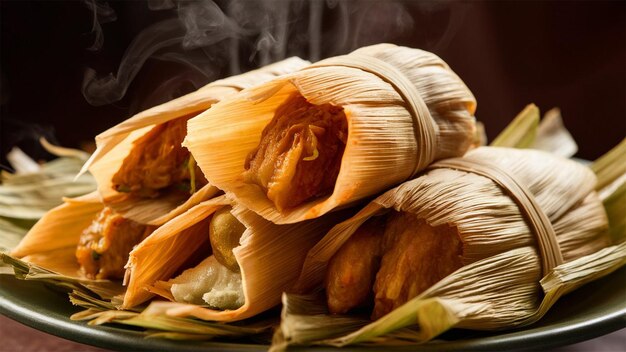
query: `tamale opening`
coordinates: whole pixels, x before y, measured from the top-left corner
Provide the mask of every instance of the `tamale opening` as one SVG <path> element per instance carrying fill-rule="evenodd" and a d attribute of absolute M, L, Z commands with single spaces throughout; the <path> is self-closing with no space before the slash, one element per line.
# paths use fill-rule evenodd
<path fill-rule="evenodd" d="M 182 274 L 185 270 L 195 267 L 213 253 L 209 235 L 213 211 L 221 207 L 219 198 L 208 206 L 209 214 L 205 213 L 203 207 L 196 206 L 188 211 L 189 217 L 175 217 L 183 222 L 175 225 L 170 221 L 155 230 L 150 236 L 135 247 L 130 253 L 126 269 L 125 284 L 129 287 L 124 298 L 123 309 L 131 308 L 144 302 L 156 294 L 166 297 L 171 296 L 169 289 L 147 290 L 150 286 L 161 280 L 167 280 Z"/>
<path fill-rule="evenodd" d="M 233 248 L 237 247 L 246 228 L 231 212 L 233 207 L 225 206 L 211 215 L 209 223 L 209 237 L 213 254 L 207 257 L 199 264 L 184 271 L 179 275 L 166 282 L 160 281 L 153 285 L 158 289 L 166 288 L 166 297 L 171 296 L 172 301 L 208 306 L 217 310 L 236 309 L 242 306 L 245 300 L 243 292 L 242 279 L 239 266 L 233 253 Z"/>
<path fill-rule="evenodd" d="M 187 303 L 210 307 L 217 310 L 235 309 L 243 305 L 244 299 L 241 272 L 232 250 L 237 247 L 246 228 L 231 212 L 232 207 L 223 202 L 217 202 L 198 212 L 196 219 L 191 221 L 187 230 L 175 226 L 167 231 L 161 231 L 155 236 L 163 238 L 157 240 L 159 244 L 148 241 L 131 253 L 133 263 L 130 270 L 131 285 L 142 291 L 146 290 L 174 302 Z M 203 250 L 201 258 L 191 251 L 197 246 L 209 248 L 208 252 Z M 197 260 L 183 262 L 179 259 L 194 255 Z M 131 307 L 142 302 L 130 299 L 126 306 Z M 146 251 L 150 252 L 150 260 L 146 262 Z M 159 255 L 152 255 L 153 251 L 163 252 Z M 140 265 L 137 261 L 139 257 L 143 258 Z"/>
<path fill-rule="evenodd" d="M 342 314 L 358 308 L 373 306 L 372 320 L 378 319 L 415 297 L 439 281 L 463 266 L 461 236 L 456 228 L 448 225 L 431 226 L 424 220 L 411 213 L 392 211 L 383 216 L 374 217 L 365 222 L 342 246 L 332 257 L 327 268 L 326 286 L 327 304 L 330 312 L 334 314 Z"/>
<path fill-rule="evenodd" d="M 155 126 L 147 133 L 133 142 L 133 146 L 119 169 L 113 176 L 112 181 L 113 187 L 116 191 L 133 195 L 142 198 L 154 198 L 165 192 L 180 192 L 188 194 L 208 184 L 201 170 L 195 163 L 189 151 L 181 145 L 187 133 L 187 120 L 196 115 L 191 114 Z"/>
<path fill-rule="evenodd" d="M 259 185 L 280 212 L 295 207 L 312 199 L 331 194 L 338 176 L 348 134 L 347 120 L 343 108 L 329 104 L 313 105 L 297 92 L 294 92 L 277 108 L 272 119 L 263 130 L 258 146 L 248 154 L 245 163 L 244 181 L 248 183 Z"/>

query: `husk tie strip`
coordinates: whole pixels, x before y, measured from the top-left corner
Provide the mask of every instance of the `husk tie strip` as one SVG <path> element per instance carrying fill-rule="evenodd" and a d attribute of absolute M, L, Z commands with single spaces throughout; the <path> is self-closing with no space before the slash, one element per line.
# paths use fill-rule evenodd
<path fill-rule="evenodd" d="M 331 66 L 341 66 L 358 69 L 374 74 L 392 86 L 403 99 L 414 121 L 413 128 L 417 145 L 421 145 L 418 149 L 418 156 L 411 178 L 419 172 L 432 163 L 436 156 L 437 149 L 437 126 L 429 111 L 428 107 L 419 93 L 414 83 L 406 77 L 403 73 L 393 66 L 380 59 L 367 55 L 356 53 L 352 54 L 330 58 L 319 62 L 304 68 L 303 70 L 319 67 Z"/>
<path fill-rule="evenodd" d="M 563 264 L 563 258 L 561 250 L 556 237 L 556 233 L 549 218 L 541 208 L 531 192 L 521 183 L 516 178 L 513 174 L 488 161 L 468 156 L 464 158 L 447 159 L 439 161 L 430 166 L 429 169 L 446 168 L 473 173 L 488 178 L 501 187 L 518 206 L 521 212 L 527 220 L 530 228 L 532 229 L 536 236 L 540 254 L 543 272 L 543 276 L 548 275 L 554 267 Z"/>

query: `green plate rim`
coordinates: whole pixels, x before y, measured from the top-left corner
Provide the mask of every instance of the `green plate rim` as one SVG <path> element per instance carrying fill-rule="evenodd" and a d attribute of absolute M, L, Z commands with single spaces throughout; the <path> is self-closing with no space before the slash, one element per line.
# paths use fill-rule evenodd
<path fill-rule="evenodd" d="M 436 340 L 427 344 L 397 347 L 392 350 L 401 351 L 415 350 L 426 351 L 502 351 L 521 351 L 551 348 L 583 341 L 626 328 L 626 300 L 622 300 L 626 295 L 626 267 L 623 267 L 607 276 L 584 286 L 562 298 L 540 322 L 521 329 L 499 332 L 478 332 L 459 330 L 454 330 L 442 336 L 449 340 Z M 70 321 L 68 315 L 80 309 L 71 305 L 64 293 L 56 292 L 40 282 L 18 280 L 9 275 L 0 275 L 0 313 L 12 319 L 39 330 L 70 340 L 99 347 L 118 350 L 187 352 L 210 351 L 266 351 L 269 345 L 232 342 L 192 342 L 157 339 L 146 339 L 138 332 L 110 326 L 89 326 L 84 322 Z M 288 349 L 295 351 L 353 351 L 380 350 L 374 347 L 354 346 L 340 349 L 316 346 Z M 51 305 L 41 304 L 42 296 Z M 609 302 L 595 301 L 607 297 Z"/>

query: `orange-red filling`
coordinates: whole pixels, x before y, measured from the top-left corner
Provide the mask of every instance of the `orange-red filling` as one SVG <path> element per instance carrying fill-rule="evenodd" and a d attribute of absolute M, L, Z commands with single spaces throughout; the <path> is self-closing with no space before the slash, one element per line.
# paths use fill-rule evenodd
<path fill-rule="evenodd" d="M 91 279 L 123 279 L 125 271 L 124 267 L 128 260 L 129 254 L 133 247 L 146 237 L 153 231 L 154 227 L 143 225 L 124 218 L 106 206 L 96 217 L 91 224 L 81 235 L 76 251 L 77 260 L 85 276 Z"/>
<path fill-rule="evenodd" d="M 342 108 L 328 104 L 314 105 L 298 94 L 293 94 L 277 109 L 273 118 L 263 131 L 259 145 L 246 158 L 244 178 L 246 182 L 259 185 L 280 211 L 295 207 L 309 200 L 332 193 L 338 175 L 347 138 L 347 120 Z"/>
<path fill-rule="evenodd" d="M 132 150 L 124 160 L 120 168 L 112 178 L 113 188 L 120 192 L 135 194 L 141 197 L 156 197 L 164 190 L 174 189 L 188 192 L 191 188 L 190 160 L 190 152 L 181 145 L 186 133 L 187 120 L 192 116 L 186 116 L 157 125 L 144 135 L 135 141 Z M 195 163 L 192 166 L 195 172 L 195 188 L 197 189 L 208 183 Z"/>
<path fill-rule="evenodd" d="M 433 227 L 413 214 L 401 212 L 391 212 L 386 219 L 386 223 L 368 221 L 349 239 L 331 259 L 327 273 L 327 301 L 330 313 L 344 313 L 354 308 L 365 305 L 373 305 L 372 319 L 378 319 L 421 293 L 462 266 L 462 243 L 457 229 L 447 225 Z M 373 263 L 362 271 L 362 263 Z M 373 292 L 373 299 L 366 296 L 366 292 Z M 337 289 L 336 281 L 342 283 L 341 290 Z M 345 264 L 340 267 L 336 263 Z"/>

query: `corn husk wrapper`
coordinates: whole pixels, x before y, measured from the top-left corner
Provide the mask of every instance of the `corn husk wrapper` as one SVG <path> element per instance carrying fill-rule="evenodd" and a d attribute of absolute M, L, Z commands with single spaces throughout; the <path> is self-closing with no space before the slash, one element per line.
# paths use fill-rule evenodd
<path fill-rule="evenodd" d="M 64 199 L 64 203 L 48 212 L 32 227 L 28 233 L 11 253 L 12 256 L 20 258 L 24 261 L 40 266 L 46 269 L 69 277 L 80 278 L 79 267 L 75 255 L 76 248 L 83 230 L 89 226 L 96 215 L 104 208 L 98 195 L 95 191 L 84 196 Z"/>
<path fill-rule="evenodd" d="M 409 178 L 434 160 L 462 155 L 474 141 L 474 113 L 476 102 L 470 91 L 440 58 L 429 52 L 386 44 L 381 44 L 360 49 L 346 56 L 327 59 L 299 71 L 246 90 L 217 104 L 188 122 L 188 134 L 183 144 L 188 147 L 210 183 L 223 190 L 236 201 L 274 223 L 292 223 L 317 217 L 332 210 L 380 192 Z M 303 204 L 281 214 L 258 186 L 244 183 L 242 177 L 246 157 L 259 143 L 263 128 L 270 122 L 277 107 L 296 91 L 313 104 L 330 104 L 342 107 L 348 121 L 348 136 L 340 171 L 332 194 Z"/>
<path fill-rule="evenodd" d="M 308 62 L 295 57 L 240 75 L 227 78 L 213 82 L 191 93 L 142 112 L 96 136 L 97 149 L 82 169 L 82 173 L 88 169 L 94 176 L 98 184 L 98 189 L 104 202 L 126 218 L 145 224 L 160 225 L 202 201 L 211 198 L 217 193 L 218 189 L 209 184 L 204 187 L 187 199 L 182 195 L 164 195 L 157 198 L 140 200 L 115 191 L 112 186 L 112 177 L 118 171 L 127 155 L 131 152 L 134 142 L 157 125 L 180 117 L 198 114 L 208 109 L 217 102 L 245 88 L 268 80 L 276 76 L 294 71 L 307 65 Z"/>
<path fill-rule="evenodd" d="M 231 213 L 247 228 L 240 240 L 240 246 L 232 249 L 241 273 L 244 298 L 244 304 L 240 308 L 232 310 L 215 310 L 191 304 L 171 302 L 153 302 L 148 308 L 152 313 L 178 317 L 193 317 L 205 320 L 224 321 L 237 321 L 254 316 L 279 304 L 282 292 L 290 288 L 297 278 L 307 251 L 335 224 L 346 217 L 343 211 L 316 220 L 288 225 L 276 225 L 235 203 Z M 146 297 L 142 290 L 148 289 L 172 300 L 172 293 L 164 292 L 163 285 L 154 285 L 159 280 L 168 280 L 172 272 L 166 272 L 177 265 L 176 260 L 182 260 L 191 254 L 192 243 L 208 239 L 208 227 L 195 238 L 184 236 L 178 231 L 190 228 L 203 221 L 222 206 L 231 205 L 231 201 L 223 196 L 200 204 L 167 223 L 131 252 L 129 261 L 130 281 L 125 306 L 129 307 L 140 302 Z"/>
<path fill-rule="evenodd" d="M 533 104 L 529 104 L 506 126 L 490 144 L 491 146 L 500 147 L 529 148 L 535 141 L 539 124 L 540 116 L 539 110 L 537 106 Z"/>
<path fill-rule="evenodd" d="M 90 225 L 94 218 L 104 207 L 97 192 L 78 198 L 66 199 L 64 204 L 51 210 L 34 226 L 13 251 L 11 255 L 33 264 L 67 277 L 89 281 L 81 274 L 75 253 L 82 231 Z M 173 234 L 179 235 L 166 244 L 165 249 L 161 248 L 162 252 L 157 251 L 152 259 L 158 261 L 177 249 L 177 245 L 182 244 L 184 248 L 192 252 L 196 249 L 192 240 L 196 240 L 200 237 L 208 239 L 208 231 L 204 228 L 190 226 L 190 228 L 177 228 Z M 135 306 L 154 296 L 142 288 L 137 288 L 132 279 L 122 299 L 116 306 L 122 306 L 127 309 Z M 172 273 L 188 258 L 184 256 L 175 256 L 165 263 L 157 274 L 164 275 Z M 138 246 L 144 250 L 150 250 L 150 243 L 157 242 L 164 237 L 171 238 L 170 233 L 172 228 L 166 224 L 153 232 L 148 238 L 155 237 L 156 239 L 145 246 L 141 246 L 147 239 L 141 242 Z M 144 277 L 150 275 L 153 262 L 139 261 L 144 265 L 135 270 L 137 277 Z M 222 205 L 227 204 L 222 197 L 211 202 Z M 129 300 L 137 303 L 130 305 L 121 303 Z M 194 220 L 193 213 L 186 215 L 188 219 Z M 134 264 L 132 254 L 129 259 L 130 265 Z M 107 281 L 105 280 L 90 280 L 95 281 Z"/>
<path fill-rule="evenodd" d="M 568 158 L 574 156 L 578 150 L 578 146 L 574 139 L 565 126 L 561 114 L 560 109 L 554 108 L 545 113 L 537 129 L 537 135 L 531 148 L 546 151 L 559 156 Z"/>
<path fill-rule="evenodd" d="M 312 292 L 324 281 L 327 262 L 356 229 L 369 218 L 393 209 L 417 214 L 433 226 L 447 223 L 458 228 L 463 242 L 464 266 L 407 303 L 373 323 L 347 316 L 333 324 L 335 316 L 325 315 L 325 301 L 314 295 L 284 295 L 283 323 L 276 339 L 276 349 L 292 344 L 327 344 L 340 346 L 355 343 L 393 343 L 393 335 L 381 337 L 398 329 L 417 324 L 416 330 L 403 338 L 404 341 L 425 342 L 453 327 L 486 330 L 506 329 L 529 324 L 539 320 L 560 296 L 588 282 L 608 274 L 626 263 L 626 244 L 613 245 L 607 233 L 607 217 L 595 190 L 595 177 L 589 169 L 572 161 L 554 157 L 539 151 L 495 148 L 480 148 L 467 153 L 466 158 L 484 158 L 509 171 L 531 191 L 536 201 L 552 223 L 563 258 L 552 268 L 546 268 L 533 232 L 517 206 L 501 188 L 485 177 L 451 169 L 435 169 L 380 196 L 350 219 L 336 226 L 309 252 L 295 291 Z"/>
<path fill-rule="evenodd" d="M 223 196 L 220 196 L 199 204 L 160 227 L 131 251 L 127 265 L 127 283 L 128 289 L 124 297 L 122 308 L 128 309 L 146 301 L 156 295 L 146 290 L 149 286 L 160 280 L 168 280 L 190 256 L 202 246 L 211 246 L 208 242 L 209 238 L 208 225 L 207 221 L 212 213 L 224 206 L 230 205 L 230 201 Z"/>

